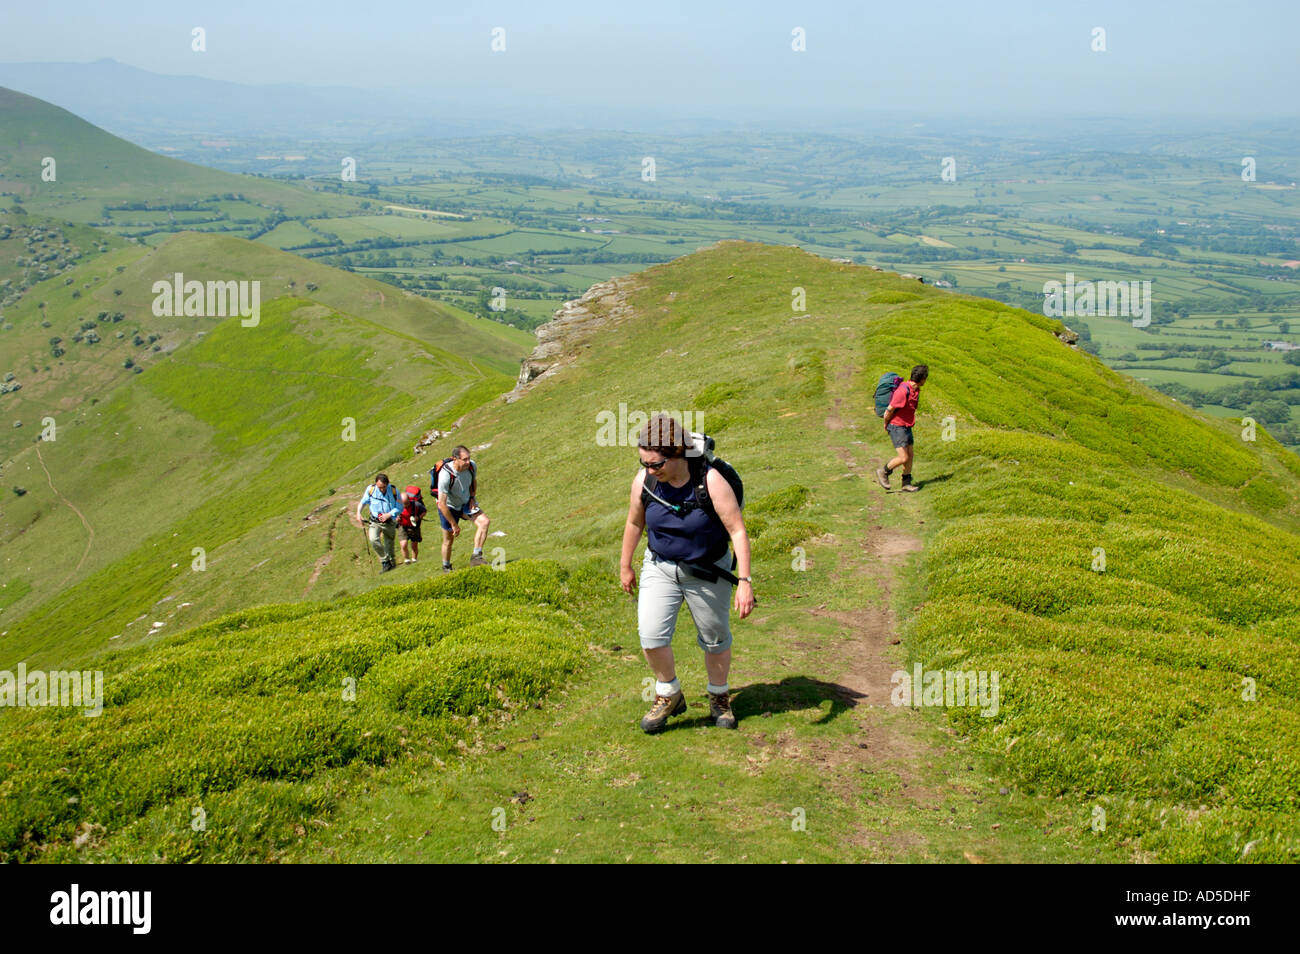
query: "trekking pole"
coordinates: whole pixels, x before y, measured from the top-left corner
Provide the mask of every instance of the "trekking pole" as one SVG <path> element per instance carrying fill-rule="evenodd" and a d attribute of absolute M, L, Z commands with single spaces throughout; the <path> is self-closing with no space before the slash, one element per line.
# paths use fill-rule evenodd
<path fill-rule="evenodd" d="M 363 535 L 363 544 L 364 548 L 371 556 L 372 568 L 374 563 L 374 554 L 369 541 L 367 528 L 364 523 L 361 528 Z"/>

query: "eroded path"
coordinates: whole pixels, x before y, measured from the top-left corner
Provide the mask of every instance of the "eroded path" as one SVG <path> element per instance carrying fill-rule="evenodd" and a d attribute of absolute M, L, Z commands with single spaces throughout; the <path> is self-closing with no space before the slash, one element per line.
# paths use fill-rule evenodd
<path fill-rule="evenodd" d="M 39 441 L 35 446 L 38 460 L 47 479 L 48 484 L 52 492 L 59 500 L 76 514 L 87 531 L 87 542 L 78 563 L 68 573 L 60 584 L 60 588 L 81 569 L 91 550 L 95 537 L 95 533 L 93 528 L 82 511 L 78 508 L 60 491 L 55 486 L 47 466 L 43 459 Z"/>

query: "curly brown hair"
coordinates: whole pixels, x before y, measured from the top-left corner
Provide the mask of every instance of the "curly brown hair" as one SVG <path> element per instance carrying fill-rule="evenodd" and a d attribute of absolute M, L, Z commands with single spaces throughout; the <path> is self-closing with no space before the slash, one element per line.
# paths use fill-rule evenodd
<path fill-rule="evenodd" d="M 684 457 L 688 446 L 687 437 L 682 424 L 670 415 L 661 413 L 654 416 L 640 429 L 638 436 L 638 448 L 652 451 L 660 454 L 667 458 Z"/>

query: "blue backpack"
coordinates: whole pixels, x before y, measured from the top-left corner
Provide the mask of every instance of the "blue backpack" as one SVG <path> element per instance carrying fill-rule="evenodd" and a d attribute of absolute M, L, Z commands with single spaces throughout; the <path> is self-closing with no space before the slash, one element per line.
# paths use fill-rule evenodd
<path fill-rule="evenodd" d="M 905 380 L 899 374 L 888 372 L 881 376 L 875 391 L 875 411 L 878 417 L 883 417 L 897 388 Z"/>

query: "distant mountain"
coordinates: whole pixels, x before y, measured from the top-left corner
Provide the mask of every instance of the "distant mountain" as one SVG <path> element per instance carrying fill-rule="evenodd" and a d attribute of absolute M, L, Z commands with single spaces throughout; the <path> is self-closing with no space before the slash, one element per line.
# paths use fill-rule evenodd
<path fill-rule="evenodd" d="M 190 76 L 163 75 L 143 70 L 107 58 L 89 63 L 0 63 L 0 84 L 55 103 L 119 134 L 138 140 L 162 132 L 246 137 L 259 135 L 296 136 L 311 140 L 356 135 L 463 135 L 493 130 L 495 118 L 465 110 L 459 118 L 442 118 L 441 112 L 416 111 L 414 99 L 398 91 L 382 94 L 344 87 L 311 87 L 297 84 L 251 85 Z"/>
<path fill-rule="evenodd" d="M 299 138 L 306 141 L 420 137 L 433 139 L 549 128 L 671 128 L 680 132 L 724 131 L 735 124 L 725 119 L 683 117 L 680 111 L 656 112 L 551 106 L 541 109 L 522 100 L 483 99 L 460 91 L 378 90 L 295 84 L 252 85 L 197 77 L 158 74 L 106 58 L 88 63 L 0 63 L 0 84 L 59 105 L 121 136 L 144 143 L 155 137 L 204 135 L 216 138 Z"/>

